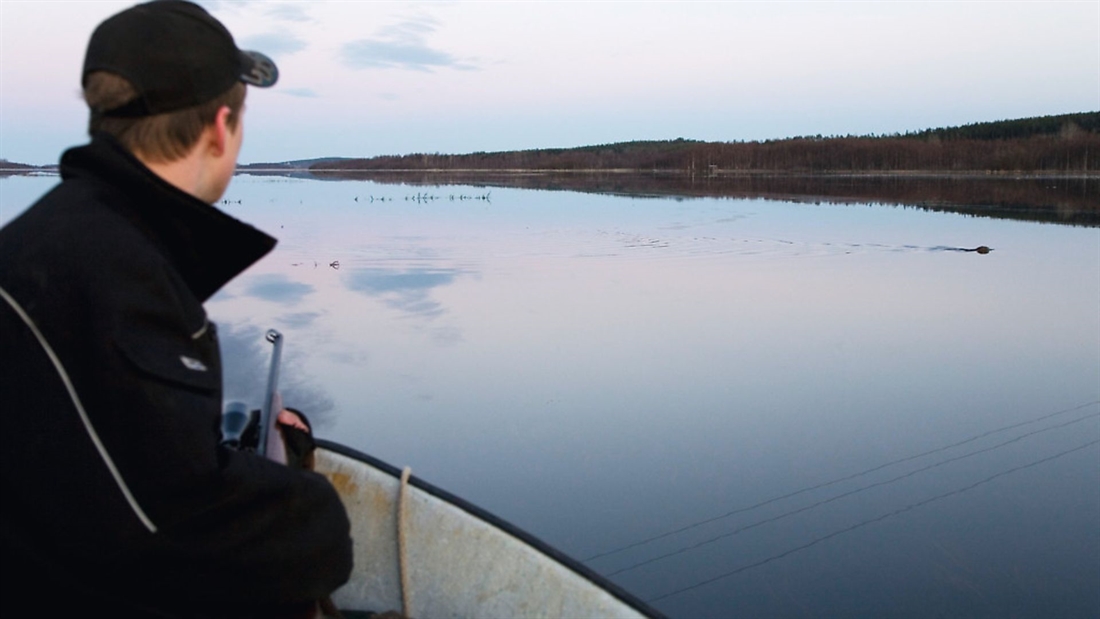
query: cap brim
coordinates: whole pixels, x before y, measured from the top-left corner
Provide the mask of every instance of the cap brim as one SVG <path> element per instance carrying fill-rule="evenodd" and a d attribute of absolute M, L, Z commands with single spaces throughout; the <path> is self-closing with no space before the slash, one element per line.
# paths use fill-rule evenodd
<path fill-rule="evenodd" d="M 253 51 L 241 51 L 241 66 L 240 81 L 258 87 L 269 87 L 275 84 L 278 78 L 278 69 L 272 59 L 261 53 Z"/>

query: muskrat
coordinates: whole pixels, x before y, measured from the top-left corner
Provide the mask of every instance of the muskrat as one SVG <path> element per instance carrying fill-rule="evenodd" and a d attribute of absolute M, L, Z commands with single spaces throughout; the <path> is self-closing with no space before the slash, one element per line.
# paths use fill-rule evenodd
<path fill-rule="evenodd" d="M 990 247 L 982 245 L 974 248 L 948 247 L 940 246 L 932 248 L 932 250 L 945 251 L 970 252 L 975 252 L 981 254 L 989 254 L 992 250 Z"/>

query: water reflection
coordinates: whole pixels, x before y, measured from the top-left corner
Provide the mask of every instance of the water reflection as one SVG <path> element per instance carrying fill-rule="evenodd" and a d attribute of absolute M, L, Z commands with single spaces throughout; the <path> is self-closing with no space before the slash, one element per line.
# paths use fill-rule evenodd
<path fill-rule="evenodd" d="M 361 268 L 352 272 L 346 280 L 349 289 L 374 297 L 380 297 L 386 306 L 419 318 L 432 319 L 442 315 L 445 311 L 443 304 L 431 298 L 432 289 L 450 285 L 462 272 L 452 269 L 415 268 L 406 270 L 390 270 L 378 268 Z"/>
<path fill-rule="evenodd" d="M 1053 412 L 1100 399 L 1100 230 L 908 209 L 756 199 L 640 198 L 587 193 L 493 189 L 492 200 L 403 201 L 417 189 L 362 181 L 325 182 L 244 176 L 233 180 L 226 211 L 279 237 L 277 249 L 206 304 L 232 355 L 232 331 L 243 331 L 256 389 L 267 365 L 262 330 L 277 325 L 286 337 L 287 380 L 306 379 L 333 402 L 325 435 L 379 456 L 509 519 L 576 557 L 589 557 L 746 507 L 756 507 L 592 562 L 606 573 L 695 545 L 700 547 L 617 574 L 618 582 L 647 599 L 719 578 L 658 603 L 671 616 L 1098 616 L 1100 609 L 1100 460 L 1095 446 L 1030 466 L 1100 437 L 1097 417 L 1008 441 L 1071 417 L 1023 426 Z M 10 217 L 12 196 L 35 197 L 46 180 L 3 178 L 2 217 Z M 458 188 L 455 195 L 481 195 L 485 188 Z"/>
<path fill-rule="evenodd" d="M 1077 446 L 999 472 L 962 487 L 915 502 L 878 516 L 864 520 L 813 539 L 805 543 L 740 567 L 649 598 L 649 602 L 654 603 L 705 587 L 750 570 L 755 569 L 841 536 L 935 502 L 969 492 L 1003 477 L 1057 460 L 1063 457 L 1083 451 L 1100 444 L 1100 440 L 1092 440 Z M 738 528 L 731 532 L 699 542 L 691 546 L 635 564 L 611 573 L 615 575 L 716 542 L 759 525 L 768 524 L 792 514 L 811 509 L 832 500 L 828 499 L 803 508 Z M 1080 610 L 1087 612 L 1088 605 L 1081 605 Z"/>
<path fill-rule="evenodd" d="M 318 178 L 361 179 L 383 183 L 421 185 L 464 185 L 586 192 L 637 197 L 724 197 L 806 202 L 867 203 L 908 206 L 931 211 L 956 212 L 975 216 L 1094 226 L 1100 225 L 1100 176 L 1030 177 L 929 174 L 888 175 L 845 174 L 813 175 L 767 174 L 692 175 L 672 172 L 647 174 L 625 173 L 486 173 L 360 172 L 316 172 Z"/>
<path fill-rule="evenodd" d="M 266 330 L 256 325 L 218 323 L 218 333 L 223 365 L 223 399 L 244 401 L 259 408 L 266 391 L 271 348 L 264 337 Z M 315 427 L 321 428 L 332 425 L 335 401 L 325 392 L 324 387 L 304 369 L 304 359 L 300 356 L 283 358 L 284 367 L 280 377 L 280 390 L 285 405 L 299 409 L 307 415 Z"/>
<path fill-rule="evenodd" d="M 282 274 L 265 274 L 247 277 L 244 290 L 245 294 L 269 301 L 286 305 L 294 305 L 299 303 L 315 289 L 311 286 L 292 280 L 287 276 Z"/>
<path fill-rule="evenodd" d="M 295 329 L 303 329 L 311 325 L 316 319 L 323 314 L 320 312 L 302 312 L 279 316 L 277 319 L 283 326 Z"/>
<path fill-rule="evenodd" d="M 807 487 L 683 526 L 588 557 L 585 561 L 591 561 L 608 557 L 686 532 L 807 493 L 866 476 L 910 462 L 941 454 L 1005 432 L 1058 418 L 1057 423 L 1050 423 L 988 446 L 976 447 L 916 468 L 905 473 L 869 483 L 863 482 L 854 489 L 835 492 L 826 498 L 738 527 L 730 531 L 636 562 L 632 562 L 607 573 L 612 576 L 620 574 L 703 547 L 750 530 L 880 487 L 890 485 L 953 463 L 1001 449 L 1038 435 L 1094 420 L 1100 416 L 1098 401 L 1059 411 L 1005 427 L 995 429 L 928 451 L 877 465 L 869 469 Z M 1053 460 L 1097 444 L 1100 440 L 1094 440 L 1039 460 L 1000 472 L 975 484 L 943 494 L 872 520 L 867 520 L 812 542 L 722 576 L 726 577 L 789 555 L 837 535 L 842 534 L 934 501 L 967 491 L 1000 477 Z M 1064 417 L 1072 413 L 1078 414 L 1067 421 Z M 1080 414 L 1083 409 L 1095 411 Z"/>

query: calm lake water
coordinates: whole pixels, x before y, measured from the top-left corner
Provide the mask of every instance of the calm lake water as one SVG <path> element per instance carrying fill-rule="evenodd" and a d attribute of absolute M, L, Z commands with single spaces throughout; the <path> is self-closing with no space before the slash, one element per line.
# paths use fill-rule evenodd
<path fill-rule="evenodd" d="M 1100 229 L 980 218 L 886 206 L 815 204 L 725 198 L 636 198 L 555 191 L 454 186 L 433 187 L 240 175 L 229 189 L 222 209 L 281 238 L 275 251 L 220 292 L 207 306 L 222 330 L 230 394 L 255 398 L 267 365 L 262 330 L 273 326 L 286 334 L 286 399 L 312 413 L 321 434 L 378 456 L 510 520 L 593 567 L 674 617 L 1097 617 L 1100 611 Z M 49 176 L 0 178 L 0 223 L 6 222 L 57 181 Z M 988 255 L 956 250 L 992 246 Z"/>

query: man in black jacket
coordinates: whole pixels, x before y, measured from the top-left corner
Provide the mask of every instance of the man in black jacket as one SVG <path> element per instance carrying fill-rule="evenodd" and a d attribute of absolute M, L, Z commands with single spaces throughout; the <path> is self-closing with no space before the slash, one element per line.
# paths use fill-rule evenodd
<path fill-rule="evenodd" d="M 245 83 L 266 88 L 277 80 L 275 65 L 260 53 L 239 51 L 225 27 L 199 7 L 179 0 L 163 0 L 130 8 L 102 23 L 89 40 L 82 82 L 90 110 L 91 144 L 66 151 L 61 160 L 62 183 L 0 231 L 0 409 L 7 439 L 0 451 L 1 616 L 273 616 L 305 612 L 347 580 L 351 567 L 349 524 L 337 494 L 323 477 L 219 446 L 221 367 L 215 326 L 208 321 L 201 304 L 230 279 L 271 250 L 276 240 L 212 207 L 231 179 L 241 141 Z"/>

